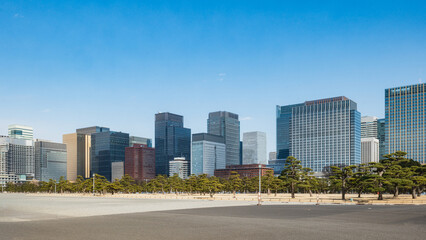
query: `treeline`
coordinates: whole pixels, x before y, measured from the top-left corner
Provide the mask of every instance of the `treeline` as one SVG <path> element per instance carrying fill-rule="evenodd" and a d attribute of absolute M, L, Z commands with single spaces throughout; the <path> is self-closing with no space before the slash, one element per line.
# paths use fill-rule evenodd
<path fill-rule="evenodd" d="M 359 198 L 363 193 L 377 193 L 379 201 L 383 199 L 383 193 L 393 193 L 395 198 L 401 193 L 411 193 L 414 199 L 426 189 L 426 166 L 405 157 L 406 152 L 397 152 L 386 156 L 378 163 L 370 163 L 357 166 L 333 166 L 324 172 L 324 176 L 320 178 L 313 176 L 311 169 L 302 167 L 301 161 L 293 157 L 288 157 L 285 164 L 285 168 L 279 177 L 275 177 L 272 171 L 261 177 L 261 188 L 263 193 L 272 194 L 283 193 L 290 193 L 293 199 L 296 193 L 341 193 L 344 200 L 346 193 L 358 193 Z M 75 182 L 66 181 L 62 176 L 59 181 L 51 180 L 47 182 L 28 182 L 21 184 L 8 183 L 4 190 L 9 192 L 88 193 L 102 194 L 111 193 L 163 193 L 186 194 L 208 194 L 212 197 L 217 193 L 244 193 L 257 193 L 259 188 L 259 178 L 240 177 L 237 172 L 233 172 L 228 179 L 219 178 L 214 176 L 200 175 L 192 175 L 185 179 L 181 179 L 177 175 L 169 177 L 162 175 L 148 181 L 137 182 L 128 175 L 119 180 L 108 182 L 104 176 L 95 175 L 95 179 L 85 179 L 79 175 Z"/>

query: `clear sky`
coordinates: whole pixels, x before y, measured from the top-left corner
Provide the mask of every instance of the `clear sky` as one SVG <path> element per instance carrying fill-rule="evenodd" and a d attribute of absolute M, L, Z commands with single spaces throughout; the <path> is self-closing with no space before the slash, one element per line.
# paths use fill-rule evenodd
<path fill-rule="evenodd" d="M 275 106 L 297 103 L 309 100 L 345 95 L 358 103 L 358 108 L 362 115 L 384 116 L 384 89 L 426 81 L 426 5 L 424 1 L 242 1 L 135 1 L 16 1 L 1 0 L 0 5 L 0 134 L 5 135 L 9 124 L 22 124 L 34 126 L 36 138 L 61 141 L 63 133 L 73 133 L 76 128 L 99 125 L 138 136 L 154 137 L 154 113 L 167 111 L 183 115 L 186 127 L 191 128 L 193 133 L 206 132 L 206 120 L 210 111 L 224 110 L 240 114 L 241 132 L 254 131 L 267 131 L 268 151 L 275 151 Z"/>

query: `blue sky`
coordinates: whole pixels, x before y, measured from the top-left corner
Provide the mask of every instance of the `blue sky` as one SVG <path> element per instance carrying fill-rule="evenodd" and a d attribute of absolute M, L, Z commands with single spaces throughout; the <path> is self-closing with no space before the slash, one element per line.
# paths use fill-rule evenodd
<path fill-rule="evenodd" d="M 426 81 L 426 4 L 420 1 L 167 1 L 0 1 L 0 134 L 7 135 L 7 125 L 16 123 L 34 126 L 36 138 L 61 141 L 62 134 L 74 132 L 76 128 L 99 125 L 138 136 L 154 137 L 154 113 L 167 111 L 183 115 L 187 126 L 195 133 L 206 131 L 206 119 L 210 111 L 224 110 L 239 113 L 242 131 L 267 131 L 268 151 L 275 151 L 275 106 L 297 103 L 310 100 L 344 95 L 356 101 L 362 115 L 384 116 L 384 88 L 413 84 Z"/>

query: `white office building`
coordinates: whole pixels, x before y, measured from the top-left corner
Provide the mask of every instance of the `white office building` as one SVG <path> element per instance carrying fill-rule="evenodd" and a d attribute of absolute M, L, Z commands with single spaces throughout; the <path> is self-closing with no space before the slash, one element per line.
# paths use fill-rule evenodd
<path fill-rule="evenodd" d="M 361 163 L 378 162 L 379 162 L 379 140 L 376 138 L 361 138 Z"/>
<path fill-rule="evenodd" d="M 190 170 L 189 161 L 184 158 L 186 157 L 175 157 L 174 160 L 170 161 L 169 164 L 169 176 L 173 176 L 176 174 L 182 179 L 186 179 L 189 175 Z"/>
<path fill-rule="evenodd" d="M 266 133 L 262 132 L 254 131 L 256 132 L 247 132 L 243 134 L 243 165 L 252 164 L 268 164 L 267 160 L 266 141 Z"/>
<path fill-rule="evenodd" d="M 21 139 L 29 140 L 33 140 L 33 128 L 28 126 L 14 124 L 8 126 L 8 134 L 10 138 Z"/>

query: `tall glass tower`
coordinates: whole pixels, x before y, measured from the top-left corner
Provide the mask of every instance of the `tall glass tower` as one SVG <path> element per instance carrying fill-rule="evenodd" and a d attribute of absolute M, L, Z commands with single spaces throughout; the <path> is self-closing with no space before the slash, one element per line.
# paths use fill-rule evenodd
<path fill-rule="evenodd" d="M 361 140 L 360 114 L 357 110 L 357 104 L 353 101 L 345 97 L 337 97 L 311 101 L 300 104 L 278 107 L 277 118 L 277 146 L 282 147 L 277 149 L 281 154 L 278 158 L 283 158 L 287 156 L 293 156 L 302 161 L 302 166 L 310 168 L 315 172 L 323 172 L 327 167 L 335 165 L 347 165 L 360 164 L 361 160 Z"/>
<path fill-rule="evenodd" d="M 125 148 L 129 146 L 129 134 L 120 132 L 110 131 L 103 132 L 91 133 L 91 174 L 96 173 L 106 177 L 107 180 L 110 181 L 115 180 L 115 178 L 120 178 L 124 173 Z"/>
<path fill-rule="evenodd" d="M 209 113 L 209 117 L 207 121 L 208 129 L 208 133 L 210 134 L 222 136 L 224 137 L 226 148 L 226 166 L 235 165 L 240 165 L 240 122 L 238 119 L 238 115 L 236 114 L 224 111 L 215 112 Z"/>
<path fill-rule="evenodd" d="M 175 157 L 184 157 L 189 162 L 191 158 L 191 130 L 187 128 L 184 128 L 183 120 L 183 116 L 166 112 L 164 113 L 159 113 L 155 115 L 155 162 L 156 174 L 169 175 L 169 162 L 174 160 Z"/>
<path fill-rule="evenodd" d="M 407 152 L 407 157 L 424 164 L 426 163 L 426 127 L 425 123 L 426 117 L 426 84 L 423 83 L 414 85 L 385 89 L 385 116 L 386 154 L 393 153 L 397 151 L 402 151 Z"/>

